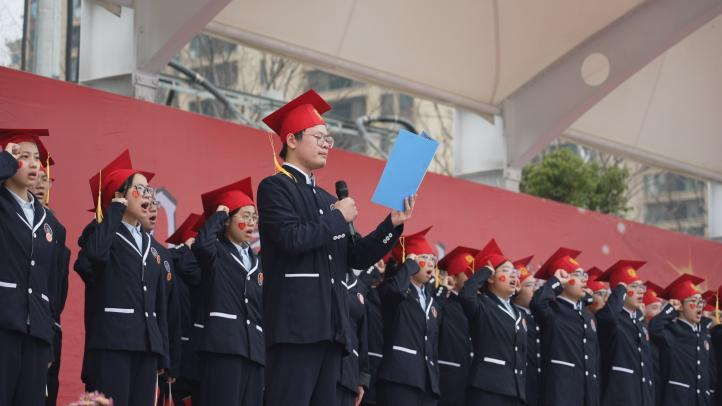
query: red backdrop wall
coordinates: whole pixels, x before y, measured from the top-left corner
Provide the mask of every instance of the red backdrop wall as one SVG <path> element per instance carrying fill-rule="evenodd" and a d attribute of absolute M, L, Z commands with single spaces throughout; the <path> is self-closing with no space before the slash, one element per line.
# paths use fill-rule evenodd
<path fill-rule="evenodd" d="M 130 148 L 134 166 L 156 172 L 153 184 L 175 199 L 175 221 L 180 222 L 192 211 L 201 211 L 199 194 L 247 176 L 253 176 L 255 186 L 264 177 L 273 173 L 272 157 L 266 133 L 242 126 L 0 67 L 0 128 L 49 128 L 51 135 L 47 144 L 57 164 L 51 169 L 56 182 L 53 189 L 51 205 L 67 228 L 69 245 L 75 251 L 78 234 L 93 215 L 86 211 L 93 205 L 87 180 L 125 148 Z M 533 269 L 561 245 L 584 250 L 579 261 L 586 266 L 607 267 L 620 258 L 641 259 L 650 262 L 640 271 L 643 276 L 665 285 L 682 272 L 692 272 L 708 279 L 708 286 L 717 287 L 722 280 L 717 271 L 722 261 L 722 245 L 707 240 L 695 238 L 537 198 L 430 173 L 424 180 L 414 216 L 406 230 L 414 231 L 433 224 L 429 239 L 448 250 L 458 244 L 480 246 L 494 236 L 508 255 L 514 258 L 534 254 Z M 385 162 L 335 149 L 327 167 L 316 174 L 319 184 L 331 191 L 336 180 L 345 178 L 361 212 L 356 226 L 362 231 L 370 229 L 388 213 L 387 209 L 369 202 Z M 71 270 L 68 304 L 62 317 L 64 336 L 61 381 L 60 404 L 67 404 L 82 391 L 79 375 L 83 341 L 82 308 L 84 285 Z M 166 225 L 174 220 L 162 211 L 157 238 L 163 241 L 167 234 Z"/>

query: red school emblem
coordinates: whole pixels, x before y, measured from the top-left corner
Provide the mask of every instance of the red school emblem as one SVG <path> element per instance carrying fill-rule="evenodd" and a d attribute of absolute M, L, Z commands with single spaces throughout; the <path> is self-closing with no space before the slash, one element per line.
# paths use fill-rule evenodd
<path fill-rule="evenodd" d="M 525 318 L 522 318 L 522 324 L 525 331 L 528 331 L 527 324 L 527 322 Z"/>
<path fill-rule="evenodd" d="M 437 315 L 437 311 L 435 307 L 432 307 L 431 310 L 431 312 L 434 318 L 437 318 L 438 314 Z"/>
<path fill-rule="evenodd" d="M 709 343 L 706 339 L 704 342 L 704 346 L 706 351 L 709 351 Z"/>
<path fill-rule="evenodd" d="M 257 277 L 257 281 L 259 286 L 262 286 L 263 284 L 264 276 L 262 272 L 260 272 Z"/>
<path fill-rule="evenodd" d="M 45 223 L 44 226 L 44 230 L 46 239 L 48 242 L 52 242 L 53 240 L 53 231 L 51 227 L 48 223 Z"/>
<path fill-rule="evenodd" d="M 361 293 L 357 293 L 357 296 L 359 301 L 362 305 L 366 302 L 364 302 L 364 297 Z"/>

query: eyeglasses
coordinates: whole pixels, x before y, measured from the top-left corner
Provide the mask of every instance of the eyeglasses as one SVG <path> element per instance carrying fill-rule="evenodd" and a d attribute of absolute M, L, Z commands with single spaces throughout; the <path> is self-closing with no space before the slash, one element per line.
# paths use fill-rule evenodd
<path fill-rule="evenodd" d="M 417 260 L 421 261 L 425 261 L 429 266 L 435 266 L 436 262 L 436 257 L 432 255 L 425 254 L 421 254 L 416 256 Z"/>
<path fill-rule="evenodd" d="M 630 289 L 635 291 L 638 293 L 645 293 L 647 289 L 647 287 L 642 283 L 633 283 L 628 286 L 629 288 Z"/>
<path fill-rule="evenodd" d="M 245 223 L 257 223 L 259 218 L 257 214 L 250 214 L 247 213 L 243 214 L 237 214 L 236 217 Z"/>
<path fill-rule="evenodd" d="M 322 147 L 326 144 L 328 144 L 329 149 L 333 148 L 335 139 L 332 136 L 328 135 L 307 134 L 305 134 L 315 138 L 318 146 Z"/>
<path fill-rule="evenodd" d="M 603 298 L 607 297 L 608 293 L 609 292 L 605 289 L 599 289 L 601 290 L 594 291 L 593 294 L 599 296 Z"/>
<path fill-rule="evenodd" d="M 701 307 L 703 308 L 706 304 L 706 300 L 705 300 L 702 298 L 692 298 L 690 299 L 684 300 L 684 303 L 695 303 L 698 308 Z"/>
<path fill-rule="evenodd" d="M 571 273 L 571 276 L 581 280 L 583 282 L 589 281 L 588 280 L 588 276 L 587 272 L 580 270 L 578 270 Z"/>
<path fill-rule="evenodd" d="M 498 269 L 495 271 L 508 274 L 515 278 L 519 278 L 520 276 L 520 271 L 516 269 L 505 268 L 503 267 Z"/>
<path fill-rule="evenodd" d="M 137 184 L 132 186 L 132 188 L 139 192 L 141 196 L 145 195 L 154 196 L 155 194 L 155 189 L 151 187 L 146 185 Z"/>

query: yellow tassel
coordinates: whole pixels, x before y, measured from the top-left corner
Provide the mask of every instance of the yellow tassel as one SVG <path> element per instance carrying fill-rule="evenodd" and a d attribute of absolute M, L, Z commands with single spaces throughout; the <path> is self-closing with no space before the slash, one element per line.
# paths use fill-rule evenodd
<path fill-rule="evenodd" d="M 716 324 L 720 324 L 719 305 L 719 293 L 717 293 L 716 296 L 715 315 L 715 320 Z"/>
<path fill-rule="evenodd" d="M 439 278 L 439 270 L 437 266 L 435 269 L 435 288 L 439 289 L 438 288 L 440 283 Z"/>
<path fill-rule="evenodd" d="M 98 197 L 97 201 L 96 212 L 96 219 L 97 223 L 102 223 L 103 218 L 102 207 L 102 195 L 101 191 L 102 189 L 102 169 L 99 173 Z"/>
<path fill-rule="evenodd" d="M 277 156 L 275 151 L 275 147 L 273 141 L 272 134 L 268 133 L 270 145 L 271 145 L 273 155 L 274 165 L 275 168 L 277 173 L 281 173 L 284 175 L 297 182 L 296 178 L 289 172 L 282 167 L 278 161 Z"/>
<path fill-rule="evenodd" d="M 403 236 L 402 235 L 399 239 L 399 243 L 401 247 L 402 251 L 402 263 L 404 263 L 406 259 L 405 244 L 405 237 Z"/>
<path fill-rule="evenodd" d="M 51 176 L 50 161 L 51 157 L 49 153 L 46 162 L 46 173 L 48 180 L 48 184 L 51 185 L 52 181 Z M 45 206 L 49 206 L 51 187 L 52 186 L 48 186 L 45 196 Z"/>

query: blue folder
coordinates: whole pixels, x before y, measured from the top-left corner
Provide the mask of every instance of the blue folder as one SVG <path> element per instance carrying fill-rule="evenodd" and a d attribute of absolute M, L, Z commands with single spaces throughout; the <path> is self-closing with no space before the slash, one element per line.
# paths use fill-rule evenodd
<path fill-rule="evenodd" d="M 439 143 L 429 137 L 424 133 L 418 135 L 402 129 L 399 133 L 376 189 L 371 200 L 375 203 L 392 209 L 404 211 L 404 198 L 416 193 L 426 173 L 438 147 Z"/>

